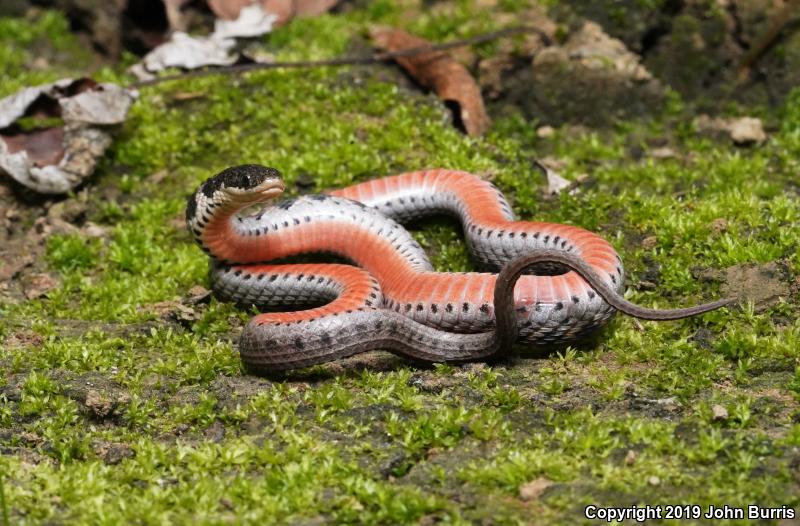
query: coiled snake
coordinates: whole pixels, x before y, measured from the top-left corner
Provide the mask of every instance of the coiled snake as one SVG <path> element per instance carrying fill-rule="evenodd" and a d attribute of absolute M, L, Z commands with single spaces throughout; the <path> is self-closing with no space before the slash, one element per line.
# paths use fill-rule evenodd
<path fill-rule="evenodd" d="M 305 308 L 291 312 L 265 312 L 254 317 L 246 326 L 239 345 L 244 366 L 252 373 L 267 373 L 318 364 L 374 349 L 384 349 L 418 360 L 446 362 L 477 360 L 506 353 L 516 339 L 537 344 L 570 342 L 605 324 L 617 310 L 643 319 L 666 320 L 696 315 L 731 303 L 730 298 L 685 309 L 655 310 L 635 306 L 622 298 L 624 275 L 621 259 L 609 243 L 597 235 L 575 226 L 515 220 L 507 200 L 492 184 L 466 172 L 441 169 L 411 172 L 366 182 L 322 195 L 311 195 L 280 201 L 247 216 L 243 212 L 254 205 L 271 202 L 283 192 L 284 184 L 279 171 L 253 164 L 231 167 L 205 181 L 189 199 L 186 214 L 187 226 L 201 248 L 212 257 L 211 283 L 216 294 L 223 299 L 257 306 L 262 309 Z M 461 221 L 470 251 L 481 266 L 501 273 L 436 273 L 419 244 L 396 222 L 439 213 L 454 213 Z M 326 264 L 269 264 L 265 262 L 302 254 L 323 252 L 338 255 L 358 265 Z M 531 269 L 537 275 L 521 275 Z"/>

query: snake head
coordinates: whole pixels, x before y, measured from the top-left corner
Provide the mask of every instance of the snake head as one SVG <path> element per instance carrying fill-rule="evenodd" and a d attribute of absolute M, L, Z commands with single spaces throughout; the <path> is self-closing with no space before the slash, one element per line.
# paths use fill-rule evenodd
<path fill-rule="evenodd" d="M 200 189 L 208 199 L 213 199 L 216 192 L 221 191 L 230 201 L 256 203 L 271 199 L 281 194 L 285 188 L 281 174 L 277 169 L 253 164 L 247 164 L 227 168 L 205 182 Z"/>
<path fill-rule="evenodd" d="M 252 164 L 231 167 L 226 169 L 205 181 L 189 199 L 187 204 L 186 215 L 187 224 L 191 231 L 198 221 L 204 224 L 221 210 L 239 210 L 255 204 L 272 200 L 283 192 L 285 187 L 281 173 L 273 168 Z"/>

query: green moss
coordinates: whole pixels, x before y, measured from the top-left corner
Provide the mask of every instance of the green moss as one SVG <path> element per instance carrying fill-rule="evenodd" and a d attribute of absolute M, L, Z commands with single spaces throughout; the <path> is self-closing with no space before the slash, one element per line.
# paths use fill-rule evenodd
<path fill-rule="evenodd" d="M 89 54 L 82 49 L 74 35 L 70 32 L 68 22 L 62 14 L 54 11 L 43 11 L 33 15 L 31 19 L 23 19 L 0 17 L 0 98 L 9 95 L 24 87 L 50 82 L 89 65 Z M 33 62 L 38 57 L 44 61 L 39 63 Z"/>
<path fill-rule="evenodd" d="M 494 522 L 513 524 L 532 520 L 557 524 L 581 522 L 581 505 L 647 503 L 800 505 L 792 464 L 799 443 L 800 313 L 793 296 L 761 312 L 737 307 L 678 322 L 640 324 L 621 316 L 597 337 L 549 355 L 521 349 L 525 357 L 485 366 L 418 367 L 399 360 L 317 367 L 280 381 L 244 377 L 231 336 L 251 314 L 215 300 L 192 308 L 196 316 L 183 319 L 167 312 L 193 285 L 207 285 L 207 259 L 186 234 L 182 216 L 186 198 L 206 177 L 231 164 L 257 162 L 280 168 L 293 195 L 296 178 L 310 175 L 318 191 L 404 170 L 442 165 L 488 175 L 510 198 L 520 218 L 576 224 L 600 233 L 619 249 L 630 275 L 629 299 L 648 306 L 678 306 L 718 296 L 718 284 L 698 280 L 699 272 L 740 264 L 786 260 L 791 281 L 800 274 L 800 207 L 793 193 L 800 142 L 797 90 L 778 117 L 781 126 L 764 146 L 745 151 L 697 137 L 677 99 L 667 114 L 654 123 L 624 123 L 608 133 L 559 131 L 549 142 L 537 138 L 533 126 L 517 116 L 500 119 L 484 139 L 467 138 L 452 128 L 447 112 L 436 100 L 376 79 L 365 69 L 263 72 L 239 78 L 203 78 L 144 89 L 89 189 L 88 219 L 108 229 L 102 241 L 79 234 L 51 236 L 47 242 L 46 270 L 59 274 L 63 284 L 40 300 L 0 303 L 0 419 L 4 486 L 12 522 L 141 523 L 291 523 L 322 520 L 340 523 Z M 281 58 L 312 58 L 342 53 L 369 23 L 397 23 L 436 39 L 470 34 L 490 26 L 463 2 L 438 8 L 375 1 L 349 12 L 294 22 L 260 43 Z M 411 226 L 439 270 L 463 271 L 473 269 L 455 222 L 443 218 Z M 589 174 L 579 193 L 543 200 L 543 178 L 531 161 L 545 154 L 565 159 L 564 177 Z M 3 50 L 67 28 L 59 15 L 44 15 L 32 21 L 1 21 L 16 32 L 0 43 Z M 669 134 L 679 158 L 657 162 L 630 159 L 630 136 L 642 137 L 641 144 Z M 535 503 L 518 500 L 520 486 L 541 477 L 554 483 Z M 32 79 L 16 65 L 7 74 L 18 86 Z M 725 407 L 728 418 L 714 418 L 714 405 Z M 644 249 L 640 240 L 655 235 L 655 247 Z M 727 222 L 725 231 L 714 231 L 715 219 Z M 517 10 L 516 2 L 502 2 L 501 9 Z M 636 288 L 646 278 L 653 286 Z"/>

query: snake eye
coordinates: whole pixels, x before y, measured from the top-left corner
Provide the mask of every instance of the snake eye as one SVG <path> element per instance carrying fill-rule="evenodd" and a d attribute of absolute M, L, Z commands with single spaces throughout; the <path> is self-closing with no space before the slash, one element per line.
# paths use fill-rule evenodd
<path fill-rule="evenodd" d="M 273 168 L 252 164 L 246 164 L 228 168 L 214 176 L 204 183 L 202 190 L 204 194 L 210 198 L 220 189 L 234 195 L 245 195 L 254 193 L 261 194 L 266 193 L 270 194 L 283 192 L 284 186 L 281 173 Z"/>

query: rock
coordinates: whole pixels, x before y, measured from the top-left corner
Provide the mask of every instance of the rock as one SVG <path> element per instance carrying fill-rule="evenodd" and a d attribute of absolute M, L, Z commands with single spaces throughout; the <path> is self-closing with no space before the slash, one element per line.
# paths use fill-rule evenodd
<path fill-rule="evenodd" d="M 661 482 L 660 478 L 657 476 L 650 476 L 647 480 L 649 485 L 654 486 L 658 486 L 662 483 Z"/>
<path fill-rule="evenodd" d="M 621 41 L 610 37 L 594 22 L 585 22 L 578 31 L 573 32 L 563 45 L 546 47 L 534 56 L 530 71 L 520 71 L 507 82 L 506 99 L 520 106 L 528 116 L 550 125 L 578 122 L 594 126 L 611 126 L 620 119 L 648 115 L 662 107 L 665 97 L 664 88 L 641 63 L 638 56 L 630 52 Z"/>
<path fill-rule="evenodd" d="M 94 452 L 102 459 L 104 463 L 111 465 L 116 465 L 126 458 L 131 458 L 135 456 L 134 450 L 129 445 L 122 443 L 100 442 L 93 445 Z"/>
<path fill-rule="evenodd" d="M 634 465 L 635 462 L 637 457 L 636 452 L 633 450 L 628 450 L 625 457 L 624 462 L 626 466 L 630 466 Z"/>
<path fill-rule="evenodd" d="M 718 404 L 712 405 L 712 419 L 715 421 L 723 421 L 727 420 L 729 415 L 727 409 L 723 406 Z"/>
<path fill-rule="evenodd" d="M 748 117 L 732 118 L 729 119 L 717 117 L 713 117 L 703 114 L 698 117 L 695 122 L 698 132 L 703 135 L 709 136 L 716 139 L 725 139 L 732 140 L 736 145 L 744 146 L 763 143 L 767 137 L 764 131 L 762 121 L 757 118 Z"/>
<path fill-rule="evenodd" d="M 656 148 L 649 151 L 649 156 L 654 159 L 662 160 L 676 157 L 676 153 L 670 148 L 665 146 Z"/>
<path fill-rule="evenodd" d="M 548 487 L 554 485 L 554 482 L 548 479 L 541 477 L 524 484 L 519 489 L 519 498 L 526 501 L 538 499 Z"/>
<path fill-rule="evenodd" d="M 746 301 L 751 301 L 755 304 L 756 312 L 762 312 L 771 306 L 779 302 L 781 298 L 788 298 L 791 294 L 785 266 L 776 262 L 772 262 L 761 265 L 747 264 L 733 266 L 726 269 L 725 282 L 721 288 L 722 297 L 736 297 Z"/>
<path fill-rule="evenodd" d="M 546 125 L 546 126 L 539 127 L 536 131 L 536 135 L 540 138 L 545 139 L 553 137 L 555 133 L 555 129 L 551 126 Z"/>
<path fill-rule="evenodd" d="M 729 133 L 735 144 L 739 145 L 760 144 L 766 141 L 766 135 L 764 131 L 762 121 L 757 118 L 744 117 L 736 119 L 729 123 Z"/>

